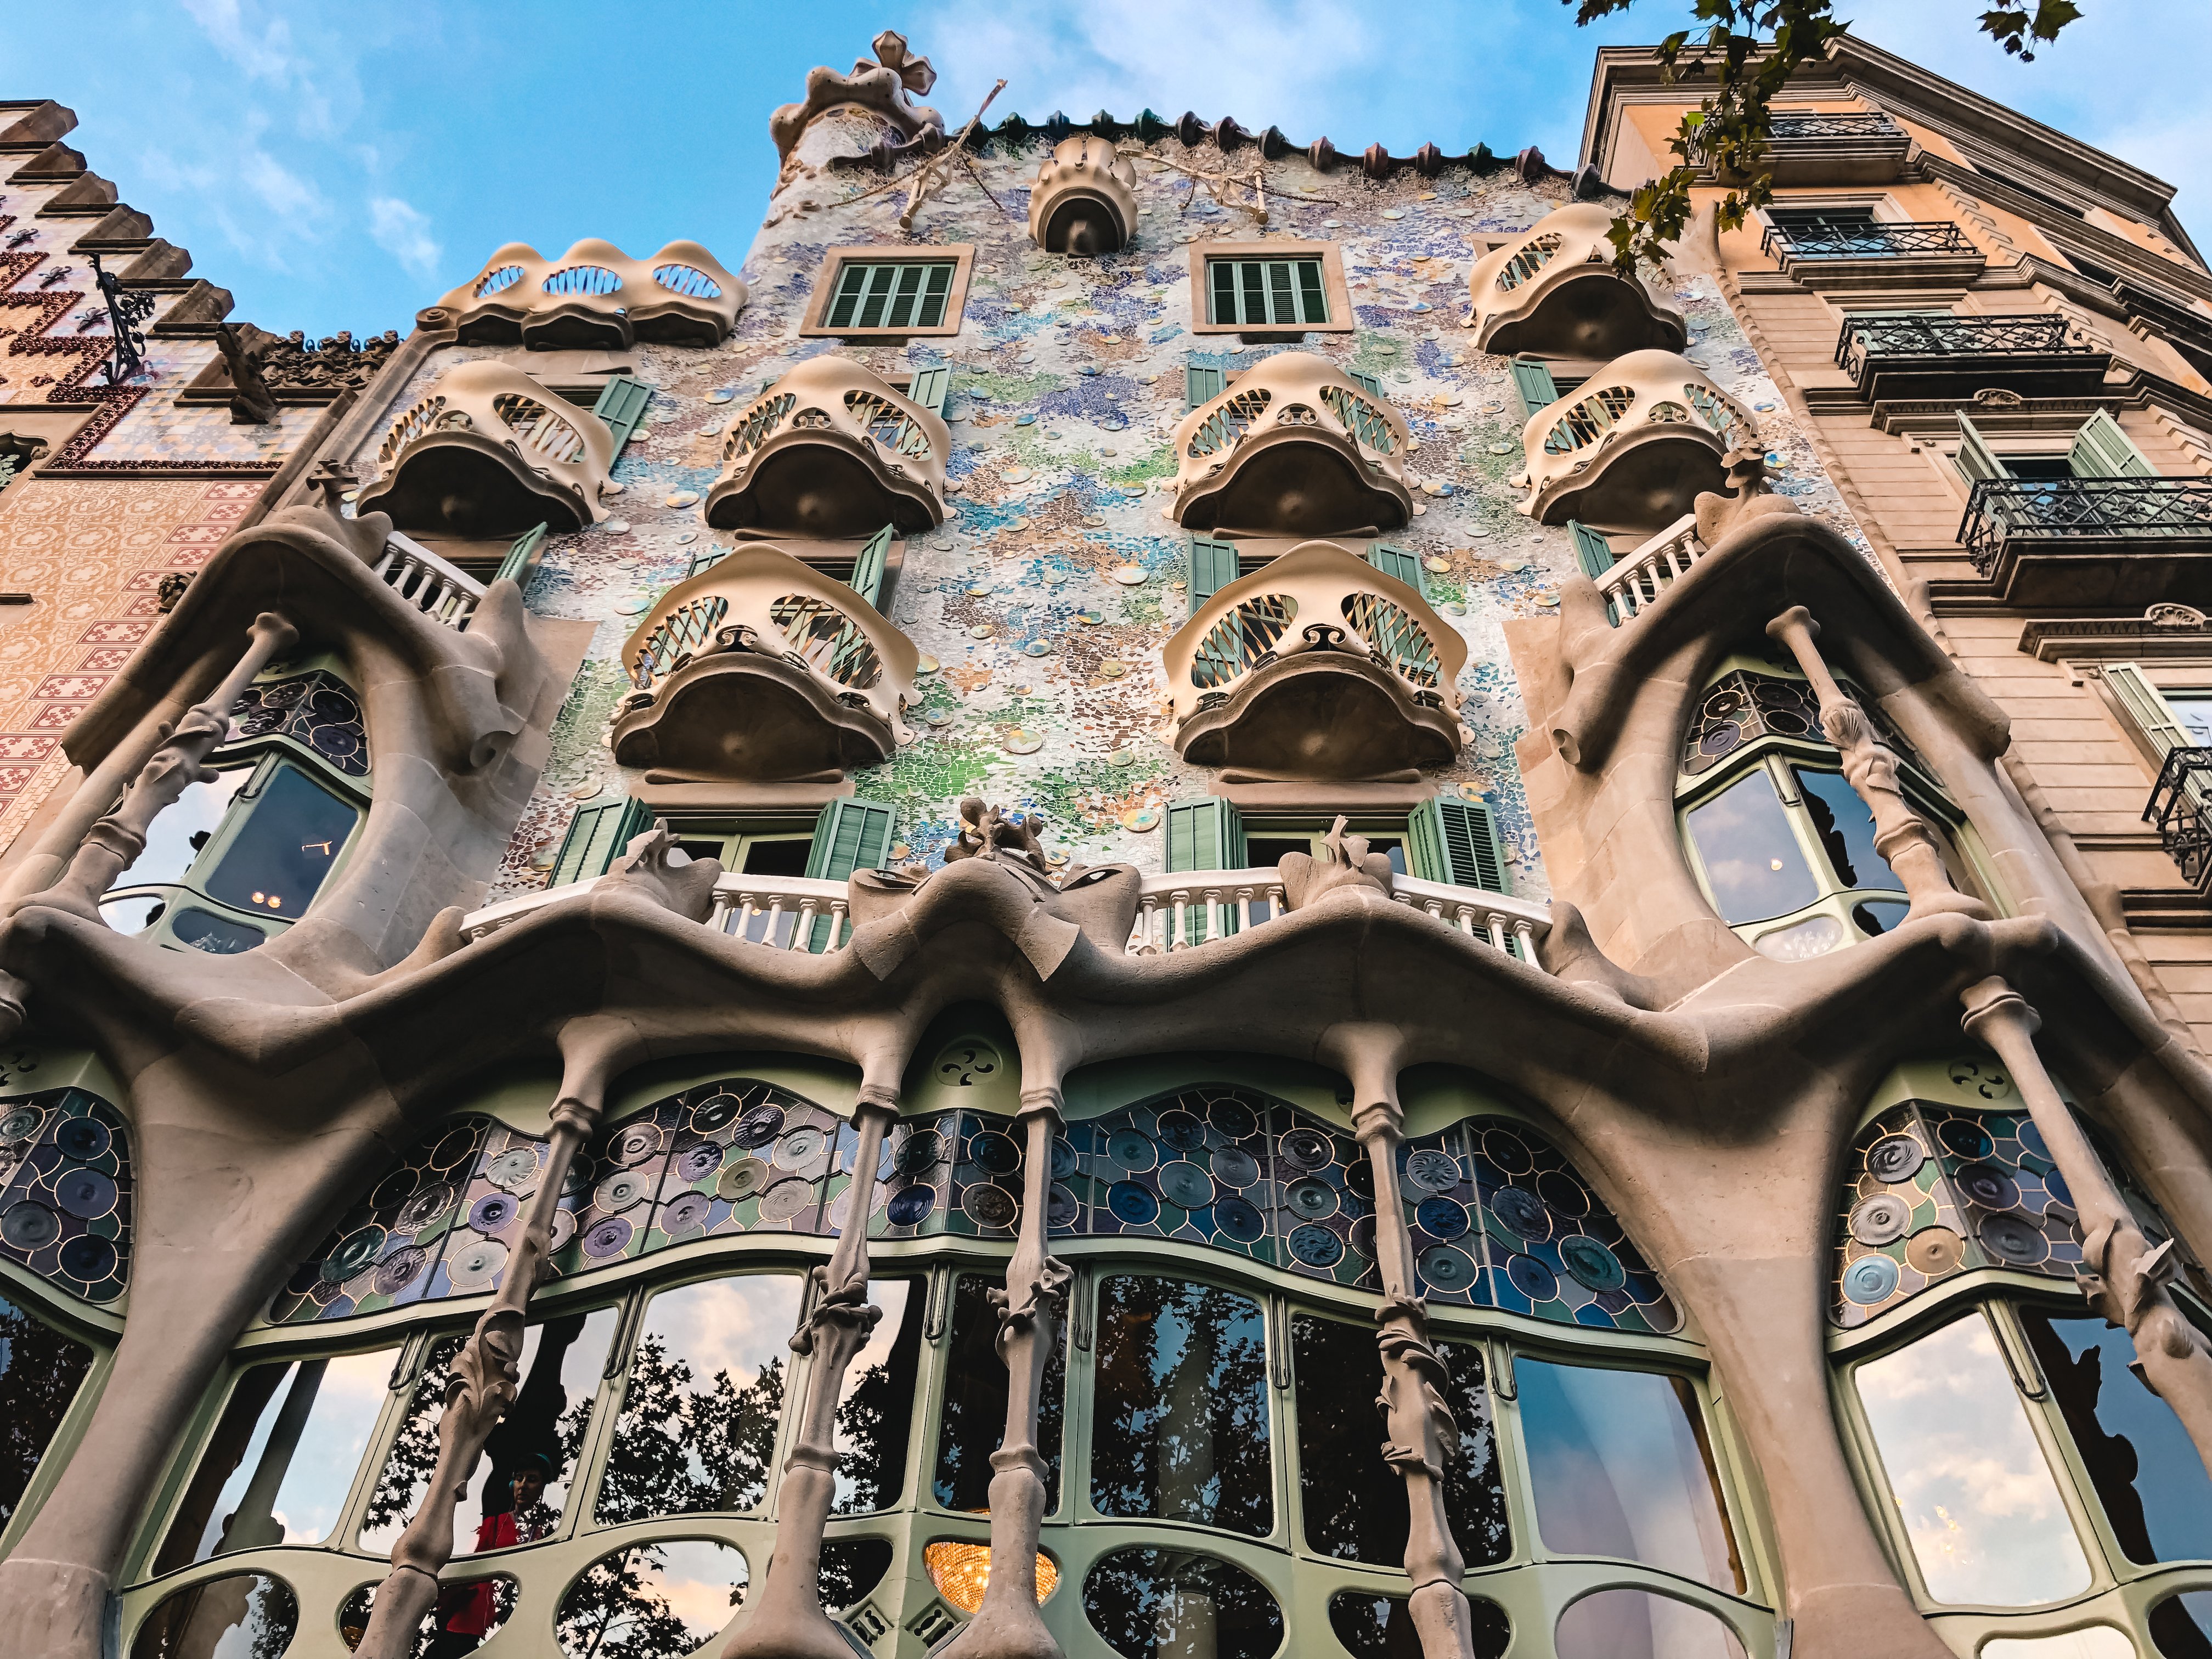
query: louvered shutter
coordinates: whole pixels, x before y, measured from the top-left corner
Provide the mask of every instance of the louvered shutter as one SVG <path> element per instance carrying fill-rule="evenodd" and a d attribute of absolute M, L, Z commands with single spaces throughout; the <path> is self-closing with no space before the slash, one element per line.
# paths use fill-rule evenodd
<path fill-rule="evenodd" d="M 884 867 L 889 854 L 895 810 L 888 805 L 844 796 L 828 802 L 817 817 L 805 873 L 809 879 L 844 881 L 856 870 Z M 827 949 L 834 918 L 824 915 L 815 918 L 808 948 L 817 953 Z"/>
<path fill-rule="evenodd" d="M 872 607 L 881 610 L 880 598 L 886 568 L 888 552 L 893 536 L 894 526 L 887 525 L 867 541 L 857 556 L 849 586 Z"/>
<path fill-rule="evenodd" d="M 541 522 L 516 540 L 511 546 L 498 568 L 494 580 L 510 580 L 520 583 L 537 562 L 548 534 L 549 525 Z"/>
<path fill-rule="evenodd" d="M 2103 681 L 2160 761 L 2175 748 L 2192 746 L 2192 738 L 2188 730 L 2137 664 L 2112 662 L 2103 666 Z"/>
<path fill-rule="evenodd" d="M 913 374 L 906 395 L 909 401 L 927 410 L 942 418 L 949 391 L 951 371 L 950 366 L 936 366 L 916 370 Z"/>
<path fill-rule="evenodd" d="M 1961 440 L 1954 459 L 1959 470 L 1970 483 L 2005 478 L 2009 476 L 2000 460 L 1966 414 L 1961 410 L 1957 416 Z"/>
<path fill-rule="evenodd" d="M 1483 804 L 1442 796 L 1424 801 L 1409 816 L 1409 842 L 1415 874 L 1425 879 L 1502 894 L 1508 893 L 1504 854 L 1489 808 Z"/>
<path fill-rule="evenodd" d="M 1240 568 L 1237 548 L 1231 542 L 1193 536 L 1191 542 L 1188 591 L 1188 611 L 1194 615 L 1202 605 L 1221 590 L 1238 579 Z"/>
<path fill-rule="evenodd" d="M 653 388 L 641 379 L 620 374 L 609 380 L 602 389 L 592 411 L 607 425 L 613 441 L 613 458 L 617 460 L 649 405 Z"/>
<path fill-rule="evenodd" d="M 1167 868 L 1170 872 L 1243 868 L 1246 854 L 1241 816 L 1231 802 L 1216 796 L 1169 805 L 1167 811 Z"/>
<path fill-rule="evenodd" d="M 1378 543 L 1371 546 L 1368 556 L 1370 563 L 1383 574 L 1412 586 L 1418 592 L 1425 592 L 1420 561 L 1410 550 Z"/>
<path fill-rule="evenodd" d="M 1559 398 L 1559 393 L 1548 365 L 1542 362 L 1528 359 L 1516 359 L 1509 363 L 1509 369 L 1524 410 L 1524 417 L 1531 416 Z"/>
<path fill-rule="evenodd" d="M 2079 430 L 2067 459 L 2075 477 L 2101 478 L 2158 476 L 2155 469 L 2130 441 L 2108 410 L 2098 410 Z"/>
<path fill-rule="evenodd" d="M 1362 372 L 1347 370 L 1347 376 L 1376 399 L 1384 402 L 1388 401 L 1378 377 Z"/>
<path fill-rule="evenodd" d="M 1186 366 L 1186 410 L 1194 410 L 1223 393 L 1226 390 L 1227 372 L 1222 368 Z"/>
<path fill-rule="evenodd" d="M 586 802 L 574 814 L 556 857 L 548 887 L 562 886 L 603 875 L 631 840 L 651 824 L 652 814 L 643 803 L 627 796 Z"/>
<path fill-rule="evenodd" d="M 1585 574 L 1595 580 L 1610 571 L 1615 561 L 1609 543 L 1604 536 L 1576 520 L 1570 520 L 1568 523 L 1580 566 Z"/>

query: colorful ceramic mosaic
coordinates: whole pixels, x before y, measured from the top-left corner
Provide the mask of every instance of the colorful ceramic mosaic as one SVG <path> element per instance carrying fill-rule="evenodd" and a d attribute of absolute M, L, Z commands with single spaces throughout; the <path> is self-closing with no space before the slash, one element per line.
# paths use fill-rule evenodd
<path fill-rule="evenodd" d="M 0 1103 L 0 1256 L 17 1263 L 64 1292 L 95 1304 L 113 1302 L 126 1288 L 131 1256 L 133 1183 L 125 1124 L 113 1109 L 85 1091 L 65 1087 Z"/>

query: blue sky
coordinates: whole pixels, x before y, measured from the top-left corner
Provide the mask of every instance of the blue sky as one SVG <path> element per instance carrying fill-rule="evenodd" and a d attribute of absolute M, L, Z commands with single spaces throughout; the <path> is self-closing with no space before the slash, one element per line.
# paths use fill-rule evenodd
<path fill-rule="evenodd" d="M 0 96 L 57 98 L 82 118 L 71 143 L 238 301 L 235 314 L 281 331 L 397 329 L 511 239 L 556 253 L 582 235 L 601 235 L 641 256 L 676 236 L 697 239 L 733 266 L 748 246 L 775 171 L 765 119 L 818 63 L 848 65 L 881 27 L 899 27 L 939 69 L 932 102 L 957 126 L 1000 75 L 1010 82 L 992 115 L 1196 111 L 1356 152 L 1378 139 L 1401 155 L 1431 139 L 1449 152 L 1484 141 L 1507 155 L 1534 142 L 1557 163 L 1574 160 L 1596 45 L 1656 40 L 1682 15 L 1678 0 L 1644 0 L 1626 18 L 1583 31 L 1558 0 L 1470 0 L 1389 9 L 1352 0 L 1097 0 L 862 5 L 841 0 L 719 5 L 630 0 L 623 5 L 368 0 L 320 9 L 248 0 L 110 0 L 94 15 L 67 7 L 21 8 L 11 19 Z M 1846 0 L 1842 9 L 1866 37 L 2174 180 L 2193 234 L 2212 233 L 2203 168 L 2212 158 L 2212 107 L 2201 80 L 2212 55 L 2212 8 L 2197 0 L 2081 0 L 2087 15 L 2031 66 L 2007 58 L 1972 30 L 1978 0 Z"/>

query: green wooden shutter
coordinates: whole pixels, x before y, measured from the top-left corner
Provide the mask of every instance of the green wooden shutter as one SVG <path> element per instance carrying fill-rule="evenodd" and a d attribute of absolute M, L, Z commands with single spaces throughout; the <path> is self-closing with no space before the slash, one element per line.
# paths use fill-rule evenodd
<path fill-rule="evenodd" d="M 830 800 L 817 817 L 805 873 L 809 879 L 843 881 L 857 870 L 884 868 L 889 852 L 895 810 L 890 805 L 851 796 Z M 815 919 L 808 948 L 817 953 L 827 949 L 834 918 L 823 915 Z"/>
<path fill-rule="evenodd" d="M 1368 555 L 1369 562 L 1382 573 L 1407 584 L 1425 597 L 1421 564 L 1418 556 L 1409 550 L 1400 547 L 1378 543 L 1372 545 Z"/>
<path fill-rule="evenodd" d="M 1231 802 L 1217 796 L 1171 804 L 1167 807 L 1167 868 L 1170 872 L 1245 868 L 1246 850 L 1241 815 Z"/>
<path fill-rule="evenodd" d="M 2192 746 L 2192 738 L 2188 730 L 2148 678 L 2140 665 L 2133 663 L 2109 663 L 2103 667 L 2102 678 L 2128 716 L 2161 760 L 2175 748 Z"/>
<path fill-rule="evenodd" d="M 602 389 L 592 411 L 606 424 L 613 440 L 613 457 L 618 460 L 649 404 L 653 387 L 633 376 L 617 375 L 610 380 Z"/>
<path fill-rule="evenodd" d="M 1503 852 L 1488 806 L 1478 803 L 1442 796 L 1421 803 L 1409 816 L 1409 841 L 1414 874 L 1424 879 L 1502 894 L 1509 892 Z"/>
<path fill-rule="evenodd" d="M 894 526 L 887 525 L 867 541 L 857 556 L 849 586 L 872 607 L 878 609 L 890 545 L 893 537 Z"/>
<path fill-rule="evenodd" d="M 1201 606 L 1222 589 L 1239 579 L 1240 567 L 1236 546 L 1230 542 L 1194 536 L 1191 539 L 1188 588 L 1188 613 L 1194 615 Z"/>
<path fill-rule="evenodd" d="M 547 885 L 555 888 L 605 874 L 612 861 L 625 849 L 629 841 L 649 827 L 653 817 L 645 804 L 626 795 L 587 802 L 576 810 L 556 856 Z"/>
<path fill-rule="evenodd" d="M 1226 391 L 1227 372 L 1222 368 L 1186 366 L 1186 410 L 1196 409 Z"/>
<path fill-rule="evenodd" d="M 949 391 L 951 371 L 950 366 L 936 366 L 916 370 L 913 374 L 906 395 L 909 401 L 928 410 L 942 418 Z"/>
<path fill-rule="evenodd" d="M 1364 372 L 1347 370 L 1347 376 L 1372 397 L 1379 401 L 1387 402 L 1387 398 L 1378 377 Z"/>
<path fill-rule="evenodd" d="M 1583 573 L 1595 580 L 1610 571 L 1615 561 L 1607 539 L 1601 534 L 1575 520 L 1570 519 L 1568 525 L 1571 533 L 1577 555 Z"/>
<path fill-rule="evenodd" d="M 2008 476 L 2002 463 L 1966 414 L 1961 410 L 1957 416 L 1961 441 L 1954 459 L 1960 472 L 1971 483 L 2003 478 Z"/>
<path fill-rule="evenodd" d="M 547 538 L 549 526 L 545 523 L 541 523 L 514 541 L 501 564 L 493 580 L 512 580 L 520 583 L 533 567 Z"/>
<path fill-rule="evenodd" d="M 2158 476 L 2156 470 L 2130 440 L 2108 410 L 2098 410 L 2079 430 L 2067 458 L 2075 477 L 2100 478 Z"/>
<path fill-rule="evenodd" d="M 1508 366 L 1516 391 L 1523 407 L 1525 418 L 1555 402 L 1561 394 L 1556 386 L 1549 366 L 1543 362 L 1528 359 L 1514 359 Z"/>

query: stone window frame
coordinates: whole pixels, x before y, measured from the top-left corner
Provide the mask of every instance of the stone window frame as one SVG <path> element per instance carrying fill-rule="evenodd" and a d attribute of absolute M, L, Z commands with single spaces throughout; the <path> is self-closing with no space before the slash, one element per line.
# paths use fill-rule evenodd
<path fill-rule="evenodd" d="M 965 301 L 976 252 L 975 244 L 845 245 L 827 249 L 798 333 L 799 337 L 897 343 L 914 338 L 957 337 L 962 330 Z M 848 263 L 888 264 L 942 263 L 949 258 L 955 266 L 945 302 L 945 319 L 939 325 L 926 327 L 832 329 L 825 324 L 843 269 Z"/>
<path fill-rule="evenodd" d="M 1200 336 L 1241 336 L 1277 342 L 1312 334 L 1352 334 L 1356 328 L 1340 242 L 1282 240 L 1200 240 L 1189 246 L 1191 296 L 1190 332 Z M 1323 289 L 1329 309 L 1330 321 L 1282 329 L 1258 329 L 1244 324 L 1212 322 L 1207 319 L 1207 266 L 1212 259 L 1291 259 L 1316 258 L 1321 260 Z"/>

